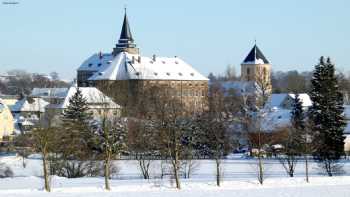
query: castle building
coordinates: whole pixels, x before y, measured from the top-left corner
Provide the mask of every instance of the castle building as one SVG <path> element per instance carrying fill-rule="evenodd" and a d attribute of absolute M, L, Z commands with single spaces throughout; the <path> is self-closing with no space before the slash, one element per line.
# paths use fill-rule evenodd
<path fill-rule="evenodd" d="M 85 61 L 78 69 L 77 83 L 79 87 L 90 86 L 95 86 L 105 94 L 111 97 L 119 105 L 124 106 L 127 104 L 138 102 L 139 99 L 143 99 L 140 92 L 148 87 L 159 87 L 160 90 L 169 93 L 172 97 L 177 98 L 186 106 L 189 111 L 194 111 L 201 110 L 206 106 L 208 87 L 208 79 L 179 57 L 158 57 L 154 55 L 150 57 L 141 56 L 133 37 L 131 31 L 126 13 L 125 13 L 120 37 L 115 47 L 111 53 L 98 53 L 93 55 Z"/>

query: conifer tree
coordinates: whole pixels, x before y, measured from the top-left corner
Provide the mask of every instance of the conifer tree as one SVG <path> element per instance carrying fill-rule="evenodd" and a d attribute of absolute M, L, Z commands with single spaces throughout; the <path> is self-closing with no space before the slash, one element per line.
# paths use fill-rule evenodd
<path fill-rule="evenodd" d="M 59 144 L 57 148 L 60 153 L 61 157 L 60 161 L 63 162 L 63 166 L 64 170 L 64 174 L 60 174 L 63 176 L 66 176 L 71 178 L 84 176 L 86 172 L 86 168 L 85 164 L 87 160 L 91 158 L 92 154 L 91 148 L 92 146 L 92 138 L 90 128 L 91 115 L 88 111 L 88 107 L 87 102 L 78 86 L 75 93 L 69 100 L 69 104 L 67 108 L 63 111 L 62 116 L 62 120 L 63 122 L 61 132 L 62 132 L 61 137 L 62 142 Z"/>
<path fill-rule="evenodd" d="M 75 93 L 69 100 L 69 104 L 67 108 L 67 109 L 64 110 L 63 115 L 63 121 L 68 122 L 85 123 L 90 119 L 90 115 L 88 112 L 88 107 L 86 99 L 83 96 L 81 91 L 78 86 Z"/>
<path fill-rule="evenodd" d="M 343 100 L 343 96 L 339 88 L 334 66 L 329 58 L 325 61 L 324 57 L 321 56 L 319 64 L 315 66 L 312 81 L 312 89 L 310 93 L 310 96 L 313 103 L 309 112 L 309 117 L 311 122 L 313 134 L 313 144 L 315 148 L 314 155 L 315 159 L 320 162 L 321 166 L 330 177 L 339 170 L 338 161 L 344 153 L 344 141 L 343 132 L 346 125 L 344 114 Z"/>
<path fill-rule="evenodd" d="M 294 142 L 294 147 L 297 154 L 300 153 L 304 156 L 305 164 L 305 172 L 306 182 L 309 182 L 308 162 L 308 158 L 307 155 L 309 152 L 309 143 L 308 139 L 309 137 L 306 131 L 305 114 L 303 110 L 302 103 L 299 97 L 299 94 L 295 94 L 295 96 L 293 100 L 293 107 L 291 113 L 291 117 L 292 129 L 294 130 L 296 139 Z"/>

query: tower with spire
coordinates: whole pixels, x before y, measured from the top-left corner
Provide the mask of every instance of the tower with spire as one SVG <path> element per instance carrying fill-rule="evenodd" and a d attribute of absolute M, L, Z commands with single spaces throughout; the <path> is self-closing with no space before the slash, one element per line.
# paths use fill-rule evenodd
<path fill-rule="evenodd" d="M 270 91 L 271 91 L 271 65 L 270 63 L 258 47 L 256 43 L 255 43 L 253 47 L 244 60 L 241 65 L 241 80 L 244 81 L 250 81 L 255 82 L 260 86 L 264 86 L 260 88 L 262 88 L 266 89 Z"/>
<path fill-rule="evenodd" d="M 127 15 L 126 9 L 125 7 L 125 11 L 124 18 L 122 28 L 118 42 L 113 50 L 112 54 L 115 56 L 119 53 L 122 52 L 127 52 L 131 54 L 139 54 L 139 49 L 137 48 L 132 35 Z"/>

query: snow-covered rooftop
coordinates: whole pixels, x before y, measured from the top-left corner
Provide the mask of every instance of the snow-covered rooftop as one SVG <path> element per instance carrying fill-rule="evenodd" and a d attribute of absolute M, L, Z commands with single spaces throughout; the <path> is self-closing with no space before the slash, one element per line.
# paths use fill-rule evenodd
<path fill-rule="evenodd" d="M 281 108 L 284 103 L 288 98 L 293 99 L 295 98 L 295 94 L 287 93 L 282 93 L 278 94 L 273 94 L 270 96 L 266 105 L 269 108 Z M 312 104 L 312 102 L 308 94 L 304 93 L 300 93 L 302 94 L 299 94 L 299 97 L 303 107 L 310 107 Z"/>
<path fill-rule="evenodd" d="M 90 58 L 93 62 L 91 68 L 85 66 L 90 64 L 87 60 L 78 70 L 86 69 L 95 70 L 99 70 L 88 80 L 128 80 L 132 79 L 153 80 L 202 80 L 207 81 L 208 79 L 197 71 L 190 65 L 185 62 L 181 59 L 177 57 L 170 58 L 168 57 L 159 57 L 151 58 L 132 54 L 125 52 L 121 52 L 112 60 L 112 56 L 108 56 L 100 62 L 101 64 L 99 67 L 93 66 L 101 60 L 97 60 L 100 56 Z"/>
<path fill-rule="evenodd" d="M 44 100 L 41 98 L 24 98 L 20 100 L 19 100 L 11 107 L 11 111 L 16 113 L 17 112 L 45 112 L 45 108 L 49 103 Z"/>
<path fill-rule="evenodd" d="M 350 120 L 350 105 L 344 105 L 344 110 L 346 118 L 346 119 Z"/>
<path fill-rule="evenodd" d="M 57 98 L 61 98 L 65 97 L 69 89 L 70 88 L 34 88 L 32 91 L 31 96 L 38 97 L 48 97 Z"/>
<path fill-rule="evenodd" d="M 114 102 L 113 103 L 112 99 L 102 93 L 101 91 L 94 87 L 81 87 L 79 88 L 83 96 L 86 99 L 88 106 L 89 104 L 89 108 L 99 108 L 103 107 L 110 108 L 117 108 L 121 107 Z M 48 108 L 58 108 L 63 109 L 68 107 L 69 103 L 69 99 L 76 93 L 77 89 L 77 87 L 70 87 L 65 96 L 64 95 L 64 99 L 63 103 L 49 105 Z"/>
<path fill-rule="evenodd" d="M 94 54 L 82 63 L 82 64 L 78 69 L 78 71 L 98 71 L 104 69 L 109 66 L 113 59 L 113 55 L 109 53 L 98 53 Z"/>
<path fill-rule="evenodd" d="M 222 82 L 221 85 L 225 90 L 226 91 L 234 90 L 236 94 L 240 95 L 243 94 L 258 94 L 260 91 L 259 85 L 252 81 L 228 81 L 226 82 Z"/>

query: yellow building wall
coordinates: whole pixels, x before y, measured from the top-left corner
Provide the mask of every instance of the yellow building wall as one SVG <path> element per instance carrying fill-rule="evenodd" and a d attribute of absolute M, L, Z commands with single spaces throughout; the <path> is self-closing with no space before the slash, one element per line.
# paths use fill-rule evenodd
<path fill-rule="evenodd" d="M 4 107 L 5 108 L 0 108 L 0 141 L 4 141 L 3 140 L 4 137 L 13 135 L 14 131 L 14 120 L 12 115 L 8 107 L 7 106 L 2 104 Z"/>

